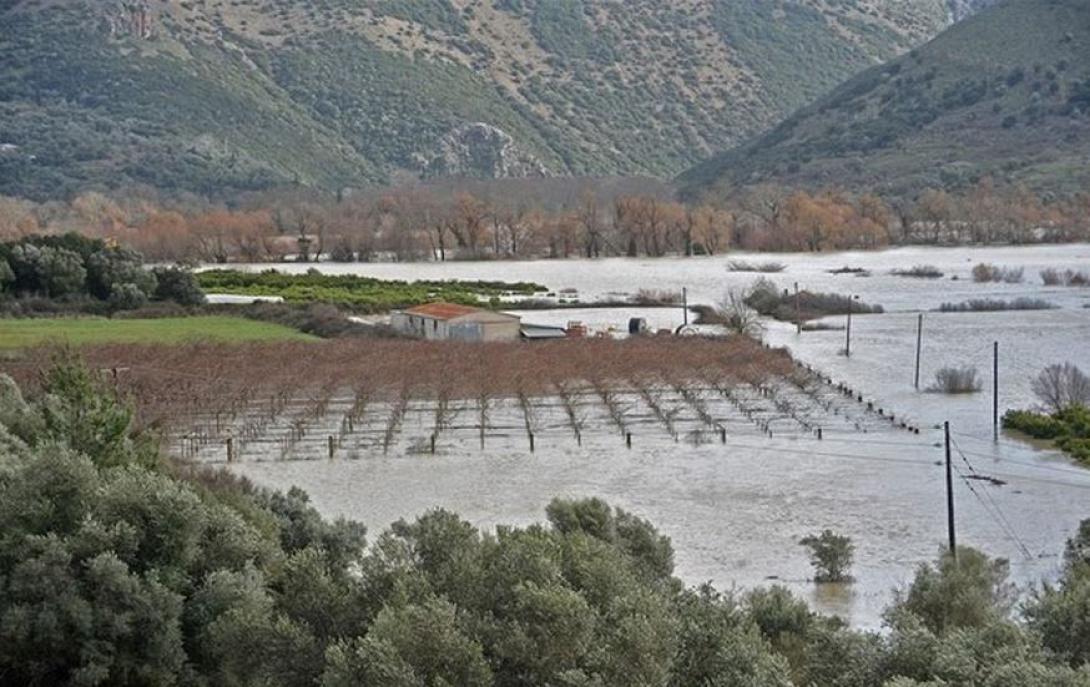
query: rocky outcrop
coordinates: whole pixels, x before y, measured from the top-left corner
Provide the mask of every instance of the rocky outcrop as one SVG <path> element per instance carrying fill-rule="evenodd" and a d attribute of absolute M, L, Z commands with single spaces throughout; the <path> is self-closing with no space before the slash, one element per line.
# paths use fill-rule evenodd
<path fill-rule="evenodd" d="M 999 0 L 947 0 L 947 4 L 950 16 L 952 22 L 958 22 L 987 7 L 996 3 Z"/>
<path fill-rule="evenodd" d="M 462 176 L 482 178 L 520 178 L 549 176 L 549 170 L 537 157 L 521 148 L 509 134 L 494 126 L 478 122 L 462 125 L 452 130 L 439 141 L 435 150 L 418 155 L 423 177 Z"/>

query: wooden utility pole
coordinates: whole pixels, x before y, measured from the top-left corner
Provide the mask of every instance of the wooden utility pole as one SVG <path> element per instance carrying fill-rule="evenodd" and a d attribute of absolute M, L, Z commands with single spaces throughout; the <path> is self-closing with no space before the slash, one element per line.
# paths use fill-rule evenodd
<path fill-rule="evenodd" d="M 946 486 L 948 531 L 948 539 L 950 552 L 956 562 L 957 557 L 956 542 L 955 519 L 951 446 L 949 421 L 944 422 Z"/>
<path fill-rule="evenodd" d="M 799 284 L 795 281 L 794 286 L 796 325 L 797 334 L 801 336 L 801 330 L 802 322 L 801 318 L 800 295 Z"/>
<path fill-rule="evenodd" d="M 846 334 L 846 339 L 845 356 L 850 358 L 851 332 L 852 313 L 854 297 L 849 295 Z"/>
<path fill-rule="evenodd" d="M 921 312 L 918 316 L 917 329 L 917 337 L 916 346 L 915 365 L 914 388 L 919 391 L 920 379 L 920 369 L 922 342 L 922 328 L 924 315 Z"/>
<path fill-rule="evenodd" d="M 998 442 L 999 436 L 999 341 L 993 343 L 993 440 Z"/>

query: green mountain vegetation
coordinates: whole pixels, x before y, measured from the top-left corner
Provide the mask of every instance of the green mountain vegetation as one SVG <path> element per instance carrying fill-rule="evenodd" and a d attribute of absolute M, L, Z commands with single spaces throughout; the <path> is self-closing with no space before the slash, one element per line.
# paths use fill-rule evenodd
<path fill-rule="evenodd" d="M 137 184 L 210 195 L 293 184 L 335 189 L 434 173 L 497 176 L 636 174 L 670 176 L 764 128 L 859 70 L 898 55 L 936 34 L 961 12 L 942 0 L 803 0 L 758 3 L 711 0 L 612 2 L 605 0 L 361 0 L 173 0 L 112 3 L 3 0 L 0 14 L 0 194 L 46 199 Z"/>
<path fill-rule="evenodd" d="M 985 178 L 1058 192 L 1082 190 L 1090 183 L 1090 33 L 1090 5 L 1084 0 L 1007 0 L 950 28 L 930 43 L 884 65 L 864 71 L 812 105 L 803 108 L 774 129 L 688 172 L 681 179 L 690 194 L 768 182 L 790 186 L 867 188 L 883 193 L 911 192 L 926 187 L 963 187 Z"/>

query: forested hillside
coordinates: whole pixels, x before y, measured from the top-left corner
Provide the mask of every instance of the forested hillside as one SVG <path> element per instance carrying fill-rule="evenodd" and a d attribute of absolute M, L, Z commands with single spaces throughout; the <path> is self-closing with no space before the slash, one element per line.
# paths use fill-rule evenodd
<path fill-rule="evenodd" d="M 769 126 L 857 71 L 904 52 L 934 35 L 974 3 L 933 0 L 885 0 L 742 2 L 715 0 L 612 2 L 605 0 L 368 0 L 354 3 L 343 0 L 174 0 L 118 3 L 3 0 L 0 11 L 0 193 L 42 199 L 68 196 L 76 191 L 140 183 L 163 189 L 213 194 L 294 183 L 334 189 L 405 176 L 533 176 L 547 174 L 642 174 L 669 176 Z"/>
<path fill-rule="evenodd" d="M 1090 3 L 1085 0 L 1008 0 L 953 27 L 930 43 L 898 59 L 860 74 L 811 106 L 804 108 L 773 130 L 686 173 L 683 180 L 691 195 L 766 182 L 792 186 L 833 186 L 895 194 L 932 188 L 964 188 L 985 178 L 1060 193 L 1084 190 L 1090 182 L 1090 31 Z"/>

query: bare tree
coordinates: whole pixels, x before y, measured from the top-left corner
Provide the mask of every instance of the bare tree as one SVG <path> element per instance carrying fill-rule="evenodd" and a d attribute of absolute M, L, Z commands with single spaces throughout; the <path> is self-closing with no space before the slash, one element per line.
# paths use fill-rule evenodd
<path fill-rule="evenodd" d="M 717 317 L 720 321 L 731 333 L 758 339 L 764 331 L 764 325 L 758 313 L 746 303 L 747 294 L 739 289 L 732 288 L 728 290 L 724 297 L 720 300 L 716 312 Z"/>
<path fill-rule="evenodd" d="M 1047 366 L 1032 383 L 1032 390 L 1051 412 L 1059 412 L 1073 405 L 1090 405 L 1090 378 L 1071 362 Z"/>

